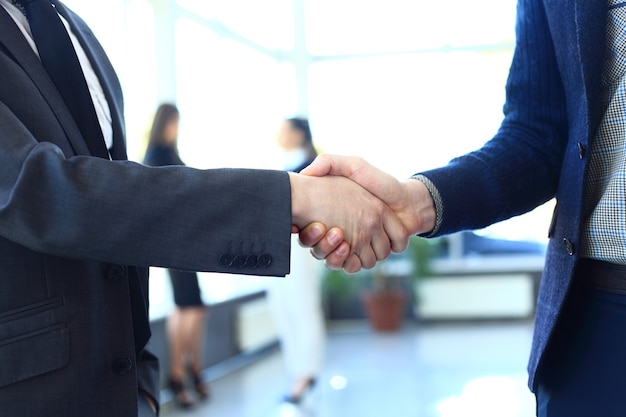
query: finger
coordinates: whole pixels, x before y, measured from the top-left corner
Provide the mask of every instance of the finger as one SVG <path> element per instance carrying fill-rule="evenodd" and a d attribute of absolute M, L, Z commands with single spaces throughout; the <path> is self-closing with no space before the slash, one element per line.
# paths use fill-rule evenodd
<path fill-rule="evenodd" d="M 292 224 L 292 226 L 291 233 L 294 234 L 299 233 L 300 229 L 296 225 Z"/>
<path fill-rule="evenodd" d="M 383 212 L 381 224 L 379 228 L 372 235 L 370 244 L 374 253 L 376 261 L 379 261 L 388 258 L 391 253 L 392 249 L 390 238 L 387 233 L 384 227 L 385 217 L 391 216 L 395 215 L 385 206 L 385 210 Z"/>
<path fill-rule="evenodd" d="M 334 270 L 339 270 L 344 268 L 344 265 L 350 254 L 350 247 L 347 242 L 343 241 L 340 245 L 325 258 L 325 264 L 327 268 Z"/>
<path fill-rule="evenodd" d="M 335 227 L 333 227 L 315 244 L 311 246 L 311 252 L 315 258 L 320 259 L 325 259 L 332 252 L 337 249 L 344 239 L 344 234 L 342 229 Z"/>
<path fill-rule="evenodd" d="M 358 221 L 358 230 L 359 232 L 351 243 L 353 253 L 357 254 L 361 260 L 362 268 L 372 268 L 380 260 L 386 259 L 391 254 L 391 243 L 384 226 L 385 217 L 396 215 L 384 204 L 377 201 L 375 204 L 370 204 L 366 209 L 365 203 L 362 207 L 364 212 Z"/>
<path fill-rule="evenodd" d="M 400 253 L 406 250 L 410 236 L 409 232 L 400 218 L 390 209 L 386 208 L 383 215 L 383 228 L 390 242 L 391 251 L 394 253 Z"/>
<path fill-rule="evenodd" d="M 347 259 L 345 263 L 344 264 L 344 271 L 347 273 L 352 274 L 358 272 L 362 269 L 362 266 L 360 258 L 355 254 L 351 254 Z"/>
<path fill-rule="evenodd" d="M 326 226 L 319 222 L 312 222 L 299 231 L 299 240 L 300 246 L 305 247 L 311 247 L 315 245 L 323 238 L 326 233 Z"/>
<path fill-rule="evenodd" d="M 359 258 L 361 263 L 362 268 L 366 269 L 370 269 L 375 266 L 377 261 L 376 256 L 372 247 L 368 245 L 362 248 L 360 252 L 356 254 Z"/>

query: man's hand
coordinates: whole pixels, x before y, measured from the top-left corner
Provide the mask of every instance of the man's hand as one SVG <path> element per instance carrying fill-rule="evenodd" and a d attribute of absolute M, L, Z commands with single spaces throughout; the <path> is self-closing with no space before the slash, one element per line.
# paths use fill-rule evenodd
<path fill-rule="evenodd" d="M 301 230 L 294 226 L 293 233 L 299 233 L 300 246 L 311 248 L 311 252 L 314 257 L 318 259 L 326 259 L 326 264 L 329 269 L 340 269 L 339 265 L 343 266 L 350 253 L 350 245 L 344 240 L 344 234 L 342 228 L 334 227 L 327 231 L 325 225 L 315 222 L 308 225 Z"/>
<path fill-rule="evenodd" d="M 392 176 L 372 166 L 361 158 L 329 155 L 320 155 L 311 165 L 302 171 L 302 175 L 321 176 L 331 175 L 346 177 L 357 183 L 384 202 L 401 220 L 409 235 L 428 232 L 434 228 L 436 215 L 434 203 L 430 194 L 422 182 L 415 180 L 400 182 Z M 341 267 L 341 257 L 329 250 L 330 245 L 324 244 L 323 239 L 320 244 L 314 245 L 312 250 L 318 258 L 326 258 L 327 265 L 331 267 Z M 408 238 L 403 241 L 397 241 L 393 248 L 394 252 L 400 252 L 406 249 L 408 242 Z"/>
<path fill-rule="evenodd" d="M 409 234 L 402 222 L 389 207 L 353 181 L 339 176 L 329 176 L 317 178 L 290 173 L 292 193 L 292 222 L 298 229 L 302 230 L 313 221 L 317 221 L 331 228 L 325 238 L 320 241 L 312 252 L 319 259 L 325 259 L 329 267 L 342 268 L 348 272 L 356 272 L 362 268 L 371 268 L 380 260 L 387 258 L 391 252 L 405 249 Z M 333 228 L 340 228 L 344 235 L 342 240 L 340 233 Z M 301 232 L 300 236 L 301 240 L 308 235 Z M 344 239 L 349 246 L 342 242 Z"/>

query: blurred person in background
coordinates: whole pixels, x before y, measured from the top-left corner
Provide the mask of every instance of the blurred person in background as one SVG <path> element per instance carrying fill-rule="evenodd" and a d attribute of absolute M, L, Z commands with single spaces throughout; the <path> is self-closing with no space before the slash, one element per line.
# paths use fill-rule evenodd
<path fill-rule="evenodd" d="M 168 318 L 166 329 L 170 355 L 168 385 L 175 395 L 175 401 L 180 407 L 187 408 L 193 406 L 195 401 L 194 397 L 185 386 L 186 376 L 191 376 L 194 389 L 201 400 L 209 397 L 208 389 L 201 378 L 202 363 L 201 361 L 202 343 L 206 313 L 206 308 L 202 301 L 200 289 L 196 272 L 192 272 L 168 269 L 174 297 L 175 307 Z M 158 108 L 151 127 L 148 144 L 143 164 L 154 166 L 185 165 L 179 155 L 177 146 L 180 114 L 176 106 L 172 104 L 162 104 Z"/>
<path fill-rule="evenodd" d="M 315 385 L 317 377 L 321 371 L 325 345 L 325 333 L 323 312 L 321 306 L 320 264 L 305 251 L 292 249 L 292 267 L 287 279 L 272 280 L 268 289 L 268 298 L 279 336 L 283 356 L 287 372 L 291 381 L 291 386 L 282 401 L 293 404 L 299 404 Z M 311 163 L 317 156 L 308 120 L 303 118 L 291 118 L 283 121 L 278 130 L 276 140 L 283 153 L 283 169 L 292 172 L 299 172 Z M 296 235 L 292 239 L 292 248 L 298 248 L 298 239 Z"/>

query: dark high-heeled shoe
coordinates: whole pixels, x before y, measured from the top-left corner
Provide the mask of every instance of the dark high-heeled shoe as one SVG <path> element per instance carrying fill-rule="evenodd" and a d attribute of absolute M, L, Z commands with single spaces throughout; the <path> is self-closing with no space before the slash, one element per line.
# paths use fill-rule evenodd
<path fill-rule="evenodd" d="M 316 378 L 309 378 L 306 385 L 302 391 L 298 394 L 294 395 L 295 394 L 288 394 L 283 397 L 283 402 L 292 404 L 296 405 L 300 404 L 307 395 L 311 393 L 316 384 Z"/>
<path fill-rule="evenodd" d="M 179 407 L 184 408 L 189 408 L 193 406 L 194 402 L 190 393 L 186 389 L 182 381 L 177 380 L 170 377 L 168 380 L 168 386 L 173 393 L 175 402 Z"/>
<path fill-rule="evenodd" d="M 200 398 L 203 400 L 209 399 L 210 395 L 210 391 L 206 383 L 203 382 L 199 374 L 195 373 L 192 372 L 192 376 L 195 390 Z"/>

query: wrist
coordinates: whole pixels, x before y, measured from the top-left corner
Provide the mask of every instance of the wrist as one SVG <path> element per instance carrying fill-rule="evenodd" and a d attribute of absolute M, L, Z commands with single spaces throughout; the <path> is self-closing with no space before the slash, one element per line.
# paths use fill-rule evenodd
<path fill-rule="evenodd" d="M 437 212 L 434 200 L 430 192 L 426 186 L 422 181 L 411 178 L 402 183 L 405 190 L 408 202 L 407 213 L 407 221 L 405 225 L 412 235 L 430 233 L 435 229 L 437 221 Z"/>
<path fill-rule="evenodd" d="M 292 224 L 302 229 L 308 222 L 305 221 L 306 217 L 306 208 L 309 204 L 306 197 L 305 188 L 305 184 L 306 178 L 302 175 L 292 172 L 288 172 L 289 176 L 291 192 L 291 200 Z"/>

